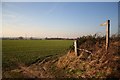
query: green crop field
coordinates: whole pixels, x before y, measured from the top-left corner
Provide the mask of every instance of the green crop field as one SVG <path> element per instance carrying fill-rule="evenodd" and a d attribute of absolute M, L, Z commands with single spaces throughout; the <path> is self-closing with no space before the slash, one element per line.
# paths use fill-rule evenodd
<path fill-rule="evenodd" d="M 32 63 L 36 60 L 43 57 L 51 55 L 61 54 L 65 54 L 69 47 L 69 46 L 73 44 L 73 42 L 72 44 L 73 40 L 3 40 L 2 43 L 2 62 L 3 70 L 7 70 L 16 68 L 16 63 L 23 63 L 27 65 L 31 64 Z"/>

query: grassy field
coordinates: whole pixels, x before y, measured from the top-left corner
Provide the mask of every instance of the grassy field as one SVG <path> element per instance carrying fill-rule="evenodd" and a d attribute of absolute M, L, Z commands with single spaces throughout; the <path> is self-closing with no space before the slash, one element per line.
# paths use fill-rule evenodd
<path fill-rule="evenodd" d="M 64 54 L 72 43 L 74 41 L 70 40 L 3 40 L 2 43 L 2 56 L 3 70 L 15 69 L 14 68 L 16 67 L 16 63 L 23 63 L 27 65 L 31 64 L 32 63 L 36 60 L 38 59 L 46 56 L 60 54 Z"/>

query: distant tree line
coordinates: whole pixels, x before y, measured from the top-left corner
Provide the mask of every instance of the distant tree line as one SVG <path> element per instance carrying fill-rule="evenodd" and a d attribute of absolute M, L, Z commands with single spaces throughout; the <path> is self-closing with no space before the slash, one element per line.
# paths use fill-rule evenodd
<path fill-rule="evenodd" d="M 45 40 L 75 40 L 72 38 L 47 38 L 46 36 Z"/>
<path fill-rule="evenodd" d="M 42 38 L 30 37 L 28 38 L 20 36 L 21 37 L 3 37 L 2 40 L 73 40 L 75 39 L 67 38 L 49 38 L 45 37 L 47 38 Z"/>
<path fill-rule="evenodd" d="M 101 41 L 106 39 L 106 36 L 102 36 L 96 33 L 97 34 L 91 35 L 83 36 L 76 38 L 47 38 L 49 37 L 43 38 L 31 37 L 27 38 L 29 37 L 26 38 L 26 37 L 19 36 L 21 37 L 2 37 L 2 40 L 73 40 L 77 39 L 79 42 L 79 44 L 81 44 L 85 42 L 86 40 L 90 40 L 94 42 L 95 43 L 97 41 Z M 120 34 L 113 34 L 110 38 L 110 40 L 116 40 L 114 41 L 119 40 L 120 40 Z"/>

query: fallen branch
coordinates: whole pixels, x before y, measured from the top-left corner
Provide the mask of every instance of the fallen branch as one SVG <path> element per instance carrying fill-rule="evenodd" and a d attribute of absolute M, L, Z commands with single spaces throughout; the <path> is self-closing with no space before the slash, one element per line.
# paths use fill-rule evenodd
<path fill-rule="evenodd" d="M 88 53 L 93 54 L 93 53 L 85 49 L 79 49 L 78 47 L 78 50 L 84 51 Z"/>

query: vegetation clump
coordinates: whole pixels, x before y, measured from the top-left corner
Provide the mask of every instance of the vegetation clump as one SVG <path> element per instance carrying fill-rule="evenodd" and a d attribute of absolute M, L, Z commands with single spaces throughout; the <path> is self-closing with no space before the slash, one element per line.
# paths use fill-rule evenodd
<path fill-rule="evenodd" d="M 58 62 L 59 62 L 58 65 L 59 63 L 58 67 L 65 67 L 65 70 L 66 68 L 68 75 L 69 73 L 69 76 L 73 77 L 73 76 L 77 78 L 79 77 L 86 78 L 112 78 L 110 77 L 120 78 L 119 76 L 120 76 L 119 72 L 120 64 L 119 66 L 120 58 L 120 54 L 119 56 L 120 51 L 118 49 L 120 46 L 120 40 L 119 42 L 120 37 L 119 35 L 115 36 L 115 35 L 110 37 L 110 45 L 108 51 L 109 52 L 106 52 L 105 47 L 105 36 L 101 37 L 102 36 L 97 36 L 96 34 L 92 36 L 91 35 L 85 36 L 83 36 L 79 38 L 77 38 L 79 46 L 79 50 L 80 48 L 82 50 L 77 53 L 81 54 L 80 55 L 73 58 L 69 57 L 73 54 L 75 54 L 74 52 L 70 53 L 68 53 L 69 55 L 70 56 L 66 55 L 66 57 L 64 57 L 60 58 Z M 82 51 L 83 48 L 85 50 L 92 52 L 90 53 L 86 53 L 88 52 Z M 81 72 L 81 74 L 75 74 L 78 73 Z M 63 66 L 62 64 L 64 63 L 65 65 Z M 69 60 L 69 58 L 71 59 L 73 60 Z M 70 61 L 67 61 L 68 60 Z M 75 75 L 72 75 L 73 74 Z"/>

